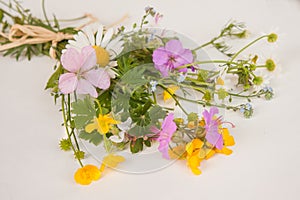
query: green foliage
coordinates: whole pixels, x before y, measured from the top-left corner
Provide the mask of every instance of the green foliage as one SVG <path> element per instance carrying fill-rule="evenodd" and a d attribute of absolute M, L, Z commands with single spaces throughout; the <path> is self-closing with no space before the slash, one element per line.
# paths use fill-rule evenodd
<path fill-rule="evenodd" d="M 90 98 L 89 96 L 86 96 L 84 100 L 78 100 L 77 102 L 73 102 L 72 105 L 72 112 L 75 116 L 73 117 L 75 124 L 75 128 L 78 129 L 84 129 L 84 128 L 96 115 L 96 110 L 94 104 Z"/>
<path fill-rule="evenodd" d="M 90 143 L 91 143 L 97 146 L 102 142 L 103 138 L 103 136 L 96 131 L 96 130 L 91 133 L 88 133 L 83 130 L 81 130 L 79 134 L 79 138 L 80 138 L 89 142 Z"/>
<path fill-rule="evenodd" d="M 220 100 L 224 100 L 228 95 L 228 92 L 224 89 L 222 88 L 217 91 L 218 97 Z"/>
<path fill-rule="evenodd" d="M 62 65 L 59 65 L 59 66 L 53 74 L 52 74 L 47 83 L 45 89 L 53 89 L 53 91 L 57 91 L 58 87 L 58 81 L 60 76 L 63 72 L 63 70 Z"/>
<path fill-rule="evenodd" d="M 139 138 L 134 141 L 131 141 L 130 145 L 130 149 L 132 153 L 137 153 L 143 150 L 143 138 Z"/>
<path fill-rule="evenodd" d="M 188 122 L 191 122 L 199 120 L 197 119 L 199 118 L 197 113 L 192 113 L 194 112 L 190 113 L 189 112 L 188 118 Z"/>

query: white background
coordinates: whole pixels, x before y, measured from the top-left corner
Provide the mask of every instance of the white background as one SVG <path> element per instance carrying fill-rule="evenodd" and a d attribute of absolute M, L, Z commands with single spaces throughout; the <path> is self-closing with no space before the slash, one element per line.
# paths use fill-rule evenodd
<path fill-rule="evenodd" d="M 84 199 L 88 200 L 101 199 L 254 199 L 300 199 L 300 162 L 299 158 L 300 148 L 300 97 L 299 93 L 300 57 L 300 30 L 299 26 L 300 14 L 300 1 L 294 0 L 226 0 L 188 0 L 180 1 L 151 1 L 151 5 L 164 14 L 162 26 L 181 32 L 191 37 L 200 45 L 219 33 L 220 28 L 230 19 L 246 22 L 253 37 L 275 30 L 279 35 L 278 43 L 274 45 L 262 42 L 248 52 L 262 52 L 262 60 L 269 57 L 274 58 L 281 69 L 281 73 L 276 72 L 272 83 L 277 95 L 271 102 L 264 102 L 259 100 L 255 102 L 255 114 L 251 120 L 243 119 L 238 113 L 226 113 L 226 119 L 236 124 L 236 128 L 231 131 L 237 141 L 232 156 L 217 156 L 201 165 L 202 175 L 194 176 L 182 161 L 162 170 L 152 174 L 134 175 L 111 171 L 105 174 L 102 179 L 86 187 L 75 184 L 73 174 L 78 166 L 70 153 L 60 152 L 58 142 L 64 133 L 61 126 L 62 120 L 61 115 L 58 111 L 59 107 L 54 105 L 48 91 L 43 90 L 55 62 L 46 57 L 35 58 L 29 62 L 25 60 L 17 62 L 12 58 L 1 56 L 0 69 L 1 73 L 0 84 L 1 95 L 0 102 L 0 200 L 43 199 Z M 127 13 L 131 16 L 127 23 L 139 20 L 144 8 L 150 2 L 143 0 L 110 1 L 72 0 L 48 0 L 46 3 L 49 14 L 54 12 L 58 18 L 73 18 L 87 12 L 94 14 L 105 24 L 113 23 Z M 42 17 L 40 0 L 27 0 L 23 3 L 37 16 Z M 239 45 L 244 45 L 244 40 Z"/>

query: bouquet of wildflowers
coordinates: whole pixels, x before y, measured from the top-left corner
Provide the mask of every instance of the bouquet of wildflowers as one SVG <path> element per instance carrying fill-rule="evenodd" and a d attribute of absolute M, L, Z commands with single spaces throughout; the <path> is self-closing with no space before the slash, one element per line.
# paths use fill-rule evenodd
<path fill-rule="evenodd" d="M 261 36 L 233 53 L 227 42 L 232 39 L 241 39 L 247 37 L 248 33 L 243 23 L 230 22 L 224 26 L 218 35 L 203 45 L 198 45 L 186 37 L 173 31 L 149 26 L 151 17 L 156 24 L 163 16 L 150 7 L 146 8 L 141 22 L 133 24 L 132 28 L 103 26 L 88 14 L 76 20 L 92 19 L 81 27 L 61 27 L 58 19 L 49 20 L 45 12 L 45 20 L 35 18 L 28 9 L 24 9 L 18 2 L 8 3 L 0 1 L 4 9 L 0 8 L 0 50 L 4 56 L 9 55 L 18 59 L 23 56 L 31 59 L 32 55 L 45 55 L 57 60 L 53 73 L 47 82 L 46 89 L 50 91 L 56 103 L 60 105 L 66 136 L 58 143 L 63 151 L 72 151 L 80 166 L 74 176 L 76 182 L 85 186 L 98 179 L 106 168 L 121 168 L 126 158 L 121 153 L 127 151 L 136 154 L 151 147 L 157 149 L 163 159 L 172 160 L 185 160 L 192 173 L 196 175 L 202 174 L 199 168 L 201 162 L 210 159 L 216 154 L 230 155 L 232 151 L 229 147 L 235 144 L 234 139 L 229 130 L 235 126 L 222 117 L 225 110 L 238 111 L 247 119 L 254 113 L 250 102 L 255 98 L 264 98 L 269 101 L 274 95 L 273 90 L 264 79 L 264 75 L 275 70 L 274 60 L 268 59 L 260 64 L 258 55 L 242 56 L 244 50 L 261 40 L 272 43 L 277 40 L 277 35 L 273 33 Z M 99 166 L 83 163 L 87 153 L 82 148 L 80 141 L 89 143 L 103 152 L 102 160 Z M 209 59 L 204 48 L 214 48 L 224 55 L 225 59 Z"/>

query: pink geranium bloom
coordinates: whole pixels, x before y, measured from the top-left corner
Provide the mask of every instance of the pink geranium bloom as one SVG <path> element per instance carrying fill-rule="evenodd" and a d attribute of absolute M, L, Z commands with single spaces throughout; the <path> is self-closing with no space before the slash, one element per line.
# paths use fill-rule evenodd
<path fill-rule="evenodd" d="M 93 97 L 96 98 L 98 95 L 96 88 L 104 89 L 108 89 L 110 85 L 110 75 L 106 72 L 104 68 L 96 68 L 97 59 L 95 51 L 92 46 L 85 46 L 79 53 L 76 49 L 72 48 L 67 49 L 65 53 L 61 56 L 61 61 L 63 68 L 69 72 L 62 74 L 59 78 L 59 82 L 58 86 L 60 91 L 64 94 L 68 94 L 76 91 L 77 94 L 89 94 Z"/>
<path fill-rule="evenodd" d="M 218 149 L 222 149 L 223 147 L 223 138 L 221 134 L 219 133 L 219 129 L 220 119 L 215 117 L 216 113 L 217 115 L 219 111 L 216 107 L 212 107 L 211 106 L 210 111 L 205 110 L 202 114 L 205 121 L 205 125 L 206 137 L 205 137 L 209 143 L 213 145 Z"/>
<path fill-rule="evenodd" d="M 164 77 L 168 76 L 168 72 L 173 70 L 179 67 L 184 65 L 193 63 L 194 58 L 191 50 L 183 48 L 182 43 L 178 40 L 171 40 L 166 43 L 165 47 L 161 47 L 155 50 L 154 51 L 152 57 L 153 57 L 153 61 L 155 65 L 155 68 L 159 70 Z M 187 68 L 183 68 L 178 70 L 180 72 L 187 72 Z"/>
<path fill-rule="evenodd" d="M 159 136 L 156 140 L 160 143 L 158 149 L 162 154 L 164 158 L 169 159 L 168 148 L 169 150 L 169 144 L 173 135 L 177 129 L 176 123 L 172 120 L 174 120 L 174 114 L 172 113 L 165 118 L 162 124 L 161 130 L 159 130 L 156 128 L 152 128 L 152 132 L 159 134 Z"/>

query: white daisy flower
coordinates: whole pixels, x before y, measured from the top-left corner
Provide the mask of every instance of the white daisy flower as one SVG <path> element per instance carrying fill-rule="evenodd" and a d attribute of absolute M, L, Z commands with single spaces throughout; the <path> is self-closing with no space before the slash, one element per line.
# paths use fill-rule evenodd
<path fill-rule="evenodd" d="M 121 50 L 122 45 L 121 45 L 119 40 L 115 39 L 111 40 L 114 34 L 114 30 L 112 28 L 105 30 L 104 26 L 98 23 L 94 23 L 84 28 L 76 35 L 75 35 L 73 40 L 69 40 L 65 48 L 76 48 L 79 52 L 83 48 L 87 46 L 93 46 L 96 53 L 97 59 L 97 64 L 101 67 L 105 68 L 105 70 L 113 80 L 116 76 L 116 73 L 112 68 L 118 65 L 113 60 Z"/>

